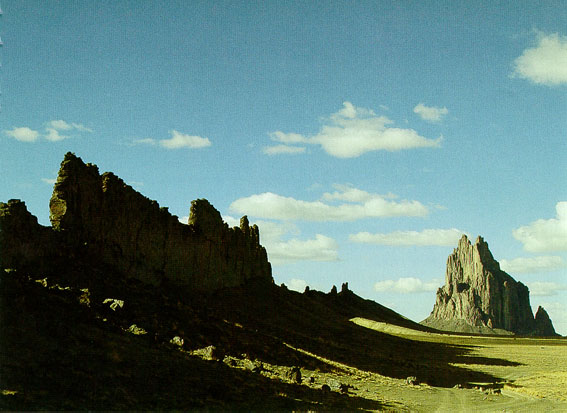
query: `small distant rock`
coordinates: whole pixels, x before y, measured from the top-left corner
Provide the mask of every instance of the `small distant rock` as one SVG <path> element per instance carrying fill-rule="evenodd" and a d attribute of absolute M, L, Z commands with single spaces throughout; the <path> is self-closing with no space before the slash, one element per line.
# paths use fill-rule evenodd
<path fill-rule="evenodd" d="M 330 378 L 325 381 L 332 391 L 339 391 L 341 388 L 341 384 L 338 380 Z"/>
<path fill-rule="evenodd" d="M 328 384 L 324 384 L 321 386 L 321 390 L 325 393 L 327 393 L 331 392 L 331 389 L 329 385 Z"/>
<path fill-rule="evenodd" d="M 415 376 L 410 376 L 406 378 L 406 383 L 409 385 L 418 385 L 420 384 L 418 380 Z"/>
<path fill-rule="evenodd" d="M 221 360 L 225 357 L 224 356 L 221 351 L 214 346 L 212 345 L 199 349 L 191 351 L 191 355 L 198 356 L 205 360 Z"/>
<path fill-rule="evenodd" d="M 124 304 L 124 301 L 122 300 L 112 298 L 108 298 L 103 301 L 103 304 L 109 304 L 110 308 L 114 311 L 116 311 L 117 308 L 123 308 Z"/>
<path fill-rule="evenodd" d="M 286 375 L 287 378 L 292 381 L 299 384 L 302 382 L 302 377 L 301 370 L 299 367 L 295 366 L 295 367 L 290 368 Z"/>
<path fill-rule="evenodd" d="M 184 339 L 178 336 L 174 336 L 170 341 L 170 343 L 179 347 L 182 347 L 184 343 Z"/>
<path fill-rule="evenodd" d="M 143 335 L 147 334 L 147 331 L 142 328 L 138 327 L 136 324 L 132 324 L 126 331 L 131 333 L 135 335 Z"/>

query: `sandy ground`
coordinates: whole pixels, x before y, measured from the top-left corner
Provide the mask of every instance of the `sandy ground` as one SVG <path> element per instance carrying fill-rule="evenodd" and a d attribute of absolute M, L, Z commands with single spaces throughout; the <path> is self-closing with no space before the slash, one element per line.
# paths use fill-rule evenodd
<path fill-rule="evenodd" d="M 567 411 L 567 341 L 563 339 L 550 339 L 471 337 L 426 333 L 360 318 L 350 320 L 359 326 L 417 340 L 469 346 L 473 349 L 469 356 L 472 362 L 455 364 L 468 369 L 487 372 L 503 379 L 502 383 L 474 383 L 472 388 L 436 388 L 425 385 L 409 386 L 404 381 L 368 374 L 353 393 L 363 393 L 365 398 L 379 397 L 386 405 L 416 411 L 509 411 L 520 412 Z M 520 364 L 513 366 L 475 364 L 473 359 L 477 356 L 504 359 Z M 364 375 L 364 372 L 353 372 L 355 376 Z M 501 393 L 494 392 L 493 388 L 499 388 Z"/>

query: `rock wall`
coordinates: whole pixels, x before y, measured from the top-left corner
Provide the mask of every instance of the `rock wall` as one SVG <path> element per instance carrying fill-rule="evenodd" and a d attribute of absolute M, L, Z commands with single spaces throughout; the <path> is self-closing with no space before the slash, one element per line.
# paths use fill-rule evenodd
<path fill-rule="evenodd" d="M 458 246 L 448 258 L 446 272 L 445 285 L 437 291 L 436 302 L 430 316 L 421 323 L 432 327 L 450 329 L 455 331 L 484 332 L 503 330 L 517 334 L 535 334 L 539 331 L 549 331 L 549 326 L 553 329 L 550 319 L 547 326 L 542 315 L 541 327 L 537 328 L 530 304 L 528 288 L 500 269 L 499 263 L 495 260 L 483 238 L 479 236 L 473 245 L 464 234 L 459 242 Z"/>
<path fill-rule="evenodd" d="M 249 279 L 259 277 L 271 281 L 271 268 L 265 249 L 259 244 L 259 231 L 256 225 L 250 227 L 246 217 L 242 218 L 240 227 L 230 228 L 223 221 L 220 214 L 208 201 L 201 199 L 191 202 L 189 224 L 183 224 L 165 208 L 160 208 L 157 202 L 150 200 L 137 192 L 112 173 L 99 174 L 96 165 L 86 164 L 72 153 L 68 153 L 63 160 L 50 202 L 50 217 L 52 228 L 41 227 L 21 202 L 13 201 L 2 205 L 2 216 L 0 220 L 0 256 L 2 267 L 20 266 L 29 261 L 26 257 L 39 254 L 38 260 L 52 253 L 45 250 L 50 242 L 37 239 L 38 235 L 55 238 L 58 249 L 95 259 L 125 275 L 155 285 L 166 282 L 205 291 L 240 285 Z M 33 243 L 40 252 L 29 252 Z M 15 239 L 14 248 L 4 248 L 11 243 Z"/>

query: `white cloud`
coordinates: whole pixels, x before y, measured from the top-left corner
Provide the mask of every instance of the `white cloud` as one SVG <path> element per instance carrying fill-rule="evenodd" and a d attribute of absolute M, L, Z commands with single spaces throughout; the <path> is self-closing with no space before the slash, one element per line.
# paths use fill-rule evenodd
<path fill-rule="evenodd" d="M 162 146 L 168 149 L 191 148 L 191 149 L 200 148 L 211 146 L 211 143 L 209 139 L 198 136 L 183 134 L 175 130 L 170 131 L 172 136 L 170 139 L 160 140 L 159 143 Z"/>
<path fill-rule="evenodd" d="M 289 222 L 279 223 L 261 220 L 256 222 L 259 228 L 261 244 L 266 248 L 270 262 L 274 265 L 280 265 L 300 261 L 314 261 L 321 262 L 338 260 L 338 244 L 334 239 L 317 233 L 313 239 L 299 239 L 300 231 L 296 225 Z"/>
<path fill-rule="evenodd" d="M 538 256 L 536 257 L 521 257 L 510 260 L 504 259 L 500 260 L 500 266 L 502 270 L 512 274 L 517 273 L 531 273 L 555 271 L 566 266 L 561 256 Z"/>
<path fill-rule="evenodd" d="M 537 36 L 538 42 L 536 47 L 526 49 L 514 62 L 514 68 L 513 75 L 522 78 L 527 79 L 536 84 L 551 86 L 563 84 L 567 84 L 567 37 L 557 33 L 546 35 L 540 32 Z"/>
<path fill-rule="evenodd" d="M 359 219 L 375 217 L 414 216 L 424 216 L 428 214 L 428 210 L 421 202 L 408 200 L 394 201 L 388 200 L 386 196 L 359 191 L 354 188 L 350 188 L 334 194 L 327 194 L 323 195 L 323 200 L 346 198 L 350 197 L 356 201 L 334 205 L 320 201 L 305 201 L 268 192 L 238 199 L 229 206 L 232 211 L 260 218 L 286 220 L 323 221 L 351 221 Z"/>
<path fill-rule="evenodd" d="M 414 107 L 413 111 L 423 119 L 429 122 L 440 122 L 444 116 L 448 114 L 448 109 L 445 107 L 439 108 L 441 107 L 429 107 L 421 103 L 420 103 Z"/>
<path fill-rule="evenodd" d="M 158 140 L 150 138 L 137 139 L 132 142 L 135 144 L 158 145 L 168 149 L 179 149 L 184 148 L 197 149 L 212 146 L 211 142 L 208 138 L 192 135 L 184 134 L 174 130 L 170 131 L 171 138 L 167 139 Z"/>
<path fill-rule="evenodd" d="M 50 185 L 54 185 L 56 183 L 57 179 L 55 178 L 41 178 L 42 182 L 43 182 Z"/>
<path fill-rule="evenodd" d="M 222 218 L 225 223 L 230 227 L 239 227 L 240 225 L 240 220 L 234 217 L 226 215 L 223 215 Z M 183 223 L 187 223 L 189 218 L 188 216 L 183 218 L 186 221 Z"/>
<path fill-rule="evenodd" d="M 52 120 L 47 123 L 47 127 L 50 128 L 58 130 L 69 130 L 74 129 L 72 125 L 63 120 Z"/>
<path fill-rule="evenodd" d="M 21 142 L 35 142 L 38 138 L 40 136 L 39 132 L 38 132 L 27 127 L 15 127 L 11 130 L 4 130 L 4 133 L 8 136 L 13 138 Z"/>
<path fill-rule="evenodd" d="M 320 145 L 329 155 L 341 158 L 354 158 L 368 152 L 381 150 L 394 151 L 423 147 L 440 147 L 441 138 L 433 140 L 422 137 L 414 129 L 404 129 L 387 126 L 394 122 L 384 116 L 378 116 L 370 109 L 355 107 L 351 102 L 344 102 L 342 108 L 327 119 L 318 134 L 308 137 L 295 133 L 285 133 L 281 131 L 270 133 L 271 139 L 286 145 L 293 144 L 305 144 Z"/>
<path fill-rule="evenodd" d="M 270 262 L 275 265 L 279 265 L 299 261 L 338 261 L 338 243 L 332 238 L 320 234 L 316 234 L 314 239 L 302 240 L 295 238 L 285 241 L 279 241 L 275 242 L 269 241 L 264 241 L 263 244 L 267 251 Z"/>
<path fill-rule="evenodd" d="M 567 285 L 564 285 L 553 282 L 533 282 L 531 283 L 527 283 L 530 292 L 530 296 L 550 296 L 557 295 L 561 291 L 567 291 Z"/>
<path fill-rule="evenodd" d="M 145 138 L 141 139 L 137 139 L 133 140 L 133 144 L 140 144 L 153 145 L 157 145 L 158 141 L 154 139 L 150 138 Z"/>
<path fill-rule="evenodd" d="M 307 287 L 307 283 L 305 280 L 301 279 L 296 279 L 294 278 L 289 281 L 288 289 L 299 292 L 304 292 L 306 287 Z"/>
<path fill-rule="evenodd" d="M 412 277 L 407 277 L 405 278 L 400 278 L 397 280 L 386 280 L 375 283 L 374 288 L 376 292 L 391 292 L 403 294 L 407 294 L 416 293 L 436 291 L 441 286 L 442 282 L 441 280 L 433 280 L 425 282 L 420 279 Z"/>
<path fill-rule="evenodd" d="M 450 229 L 426 229 L 420 232 L 414 231 L 397 231 L 389 233 L 376 233 L 372 234 L 367 232 L 360 232 L 349 236 L 350 241 L 361 243 L 369 243 L 382 245 L 401 246 L 455 246 L 458 242 L 464 232 L 454 228 Z"/>
<path fill-rule="evenodd" d="M 264 147 L 263 152 L 268 155 L 291 154 L 300 154 L 306 152 L 306 148 L 304 147 L 293 146 L 283 145 L 276 145 L 272 146 Z"/>
<path fill-rule="evenodd" d="M 525 250 L 531 252 L 567 251 L 567 202 L 563 201 L 556 204 L 557 219 L 540 219 L 526 226 L 521 227 L 513 231 L 513 236 L 523 244 Z"/>
<path fill-rule="evenodd" d="M 44 138 L 49 141 L 54 142 L 60 141 L 69 138 L 70 136 L 61 134 L 60 131 L 67 131 L 76 130 L 86 132 L 92 132 L 92 129 L 87 128 L 81 124 L 74 123 L 70 124 L 63 120 L 53 120 L 46 123 L 44 134 L 26 127 L 16 127 L 11 130 L 5 130 L 4 133 L 8 136 L 22 142 L 35 142 L 40 138 Z"/>
<path fill-rule="evenodd" d="M 57 129 L 51 128 L 46 128 L 46 132 L 47 132 L 44 136 L 46 139 L 52 142 L 60 141 L 69 138 L 69 136 L 65 135 L 61 135 Z"/>

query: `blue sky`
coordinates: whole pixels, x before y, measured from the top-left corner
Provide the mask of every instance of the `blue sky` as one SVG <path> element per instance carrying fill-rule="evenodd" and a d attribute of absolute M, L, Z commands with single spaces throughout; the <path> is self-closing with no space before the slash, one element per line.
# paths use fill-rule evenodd
<path fill-rule="evenodd" d="M 191 199 L 208 198 L 231 225 L 244 213 L 260 226 L 261 242 L 267 247 L 276 282 L 302 290 L 306 284 L 325 291 L 348 280 L 351 289 L 418 321 L 428 316 L 435 302 L 435 290 L 443 284 L 446 260 L 464 231 L 473 239 L 482 234 L 504 269 L 530 287 L 532 306 L 544 305 L 559 332 L 567 335 L 567 25 L 567 2 L 352 1 L 298 2 L 149 1 L 14 0 L 1 2 L 0 35 L 5 45 L 1 49 L 0 200 L 23 199 L 42 224 L 49 224 L 48 202 L 62 155 L 70 150 L 105 171 L 110 170 L 181 218 L 187 216 Z"/>

